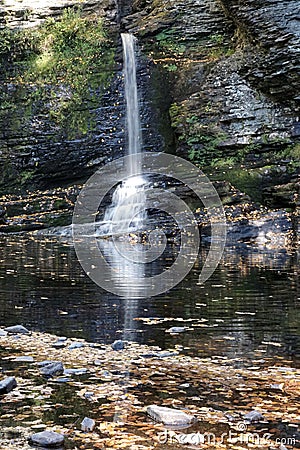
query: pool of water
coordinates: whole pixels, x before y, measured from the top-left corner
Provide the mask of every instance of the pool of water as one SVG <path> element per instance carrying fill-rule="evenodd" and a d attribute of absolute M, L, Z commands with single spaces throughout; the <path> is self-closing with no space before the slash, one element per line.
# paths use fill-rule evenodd
<path fill-rule="evenodd" d="M 193 269 L 181 283 L 167 293 L 152 298 L 136 299 L 134 293 L 134 284 L 124 287 L 122 280 L 122 271 L 116 270 L 116 279 L 120 285 L 120 293 L 127 287 L 127 299 L 121 298 L 102 289 L 92 282 L 81 268 L 71 244 L 52 237 L 39 238 L 22 235 L 0 237 L 1 252 L 0 269 L 0 326 L 6 326 L 20 323 L 33 330 L 51 332 L 59 335 L 83 337 L 91 341 L 108 343 L 121 338 L 129 339 L 141 343 L 158 345 L 164 349 L 177 347 L 188 354 L 203 356 L 235 358 L 237 362 L 245 358 L 252 360 L 268 357 L 290 361 L 294 365 L 300 362 L 299 313 L 300 300 L 298 258 L 297 250 L 274 249 L 240 246 L 226 248 L 219 267 L 204 285 L 197 284 L 201 262 L 205 257 L 207 250 L 203 248 Z M 156 262 L 153 270 L 158 272 L 170 264 L 170 255 L 165 255 Z M 183 333 L 173 334 L 168 331 L 173 326 L 188 327 Z"/>

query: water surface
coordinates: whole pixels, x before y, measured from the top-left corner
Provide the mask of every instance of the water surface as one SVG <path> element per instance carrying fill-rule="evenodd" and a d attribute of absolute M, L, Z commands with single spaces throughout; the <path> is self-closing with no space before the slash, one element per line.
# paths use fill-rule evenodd
<path fill-rule="evenodd" d="M 134 283 L 128 287 L 128 299 L 123 299 L 101 289 L 86 276 L 77 260 L 73 246 L 56 238 L 34 238 L 23 235 L 15 236 L 0 237 L 2 252 L 0 263 L 0 324 L 5 326 L 21 323 L 31 329 L 54 333 L 59 335 L 83 337 L 90 341 L 109 343 L 121 337 L 143 343 L 158 345 L 162 348 L 173 348 L 177 346 L 182 351 L 194 355 L 256 360 L 267 357 L 299 363 L 300 350 L 299 341 L 299 286 L 297 252 L 263 248 L 228 247 L 225 252 L 221 264 L 210 279 L 203 285 L 197 284 L 201 262 L 205 258 L 206 248 L 200 252 L 199 261 L 185 280 L 169 292 L 156 297 L 139 300 L 134 298 Z M 164 255 L 154 266 L 158 273 L 169 264 L 170 255 Z M 190 328 L 183 333 L 173 335 L 167 331 L 174 326 L 184 326 Z M 122 291 L 122 271 L 118 270 L 115 277 Z"/>

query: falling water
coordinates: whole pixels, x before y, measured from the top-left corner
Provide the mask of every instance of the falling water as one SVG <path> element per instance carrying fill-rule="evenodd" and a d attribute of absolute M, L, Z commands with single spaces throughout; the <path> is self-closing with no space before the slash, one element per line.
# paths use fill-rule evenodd
<path fill-rule="evenodd" d="M 127 154 L 134 157 L 130 159 L 130 164 L 128 168 L 128 177 L 114 192 L 111 206 L 106 210 L 104 218 L 104 230 L 106 234 L 123 234 L 129 231 L 141 229 L 145 219 L 145 211 L 142 211 L 145 206 L 145 195 L 144 191 L 145 185 L 145 180 L 140 176 L 135 176 L 135 174 L 140 172 L 141 164 L 141 158 L 140 156 L 142 148 L 141 141 L 141 128 L 136 75 L 136 58 L 135 45 L 136 39 L 132 34 L 121 34 L 123 47 L 124 63 L 124 75 L 125 91 L 126 109 L 127 141 Z"/>

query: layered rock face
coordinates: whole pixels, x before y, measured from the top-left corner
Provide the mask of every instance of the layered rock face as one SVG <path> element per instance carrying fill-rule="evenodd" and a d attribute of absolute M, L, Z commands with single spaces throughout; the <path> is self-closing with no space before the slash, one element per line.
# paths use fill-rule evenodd
<path fill-rule="evenodd" d="M 37 228 L 53 225 L 70 223 L 74 201 L 82 183 L 101 166 L 111 160 L 124 155 L 126 143 L 124 91 L 122 69 L 122 52 L 119 25 L 119 8 L 114 0 L 90 1 L 76 3 L 65 0 L 53 0 L 45 3 L 8 2 L 1 7 L 0 31 L 2 42 L 0 49 L 3 64 L 0 74 L 1 85 L 0 128 L 0 162 L 1 166 L 0 181 L 0 205 L 4 212 L 1 216 L 2 231 Z M 99 55 L 99 62 L 85 68 L 83 74 L 78 69 L 75 80 L 64 78 L 64 68 L 55 80 L 47 67 L 52 63 L 47 52 L 32 50 L 40 35 L 34 35 L 35 30 L 39 33 L 44 23 L 48 24 L 50 34 L 55 24 L 71 6 L 74 11 L 80 7 L 80 16 L 89 18 L 90 22 L 87 38 L 100 18 L 103 22 L 106 41 Z M 143 103 L 142 118 L 145 149 L 152 151 L 163 147 L 162 138 L 157 131 L 156 120 L 149 120 L 156 115 L 147 99 L 153 97 L 149 92 L 149 74 L 153 65 L 140 55 L 139 60 L 139 86 Z M 56 39 L 65 38 L 66 33 L 70 33 L 70 44 L 61 51 L 62 57 L 72 57 L 77 39 L 72 21 L 78 20 L 78 29 L 82 25 L 75 13 L 65 19 L 64 29 L 59 30 Z M 84 88 L 80 85 L 85 82 L 87 71 L 90 77 Z M 43 63 L 46 67 L 43 80 Z M 33 52 L 32 59 L 28 56 L 29 52 Z"/>
<path fill-rule="evenodd" d="M 97 82 L 83 94 L 79 103 L 73 102 L 72 111 L 61 124 L 57 122 L 57 110 L 51 99 L 54 92 L 56 100 L 66 102 L 72 94 L 66 83 L 48 84 L 41 95 L 40 87 L 32 83 L 20 84 L 12 70 L 1 71 L 0 150 L 0 189 L 3 196 L 0 202 L 2 227 L 10 230 L 10 216 L 19 217 L 13 224 L 23 228 L 39 227 L 68 222 L 76 196 L 81 184 L 99 167 L 108 161 L 124 154 L 125 142 L 125 110 L 123 90 L 120 31 L 129 31 L 138 36 L 142 50 L 138 76 L 142 101 L 143 140 L 147 150 L 171 150 L 197 164 L 226 188 L 225 203 L 233 203 L 242 198 L 257 201 L 269 206 L 296 208 L 299 204 L 299 54 L 299 2 L 295 0 L 284 1 L 262 0 L 172 0 L 164 2 L 157 0 L 88 0 L 80 3 L 84 16 L 102 17 L 110 40 L 104 56 L 110 51 L 107 66 L 103 65 L 101 74 L 94 70 L 93 79 Z M 12 29 L 31 29 L 42 24 L 49 17 L 59 18 L 66 8 L 75 4 L 68 0 L 52 0 L 48 3 L 23 1 L 21 5 L 11 0 L 0 7 L 0 23 Z M 240 195 L 231 185 L 249 196 Z M 33 219 L 26 222 L 29 211 Z"/>
<path fill-rule="evenodd" d="M 123 20 L 124 26 L 137 33 L 147 42 L 157 63 L 161 64 L 170 72 L 173 97 L 170 113 L 177 140 L 177 152 L 204 167 L 226 167 L 226 176 L 228 181 L 237 183 L 237 169 L 245 168 L 246 173 L 251 173 L 262 191 L 266 188 L 266 195 L 259 199 L 272 206 L 297 204 L 299 196 L 299 117 L 299 20 L 299 3 L 295 1 L 278 2 L 270 0 L 205 0 L 181 2 L 174 0 L 164 5 L 156 1 L 148 2 L 136 1 L 131 15 Z M 280 190 L 289 182 L 290 193 L 280 196 Z M 277 193 L 273 202 L 272 189 Z M 246 178 L 241 171 L 239 178 Z M 238 187 L 243 188 L 243 183 L 238 183 Z M 247 193 L 252 195 L 251 186 Z M 229 172 L 234 165 L 234 173 Z"/>

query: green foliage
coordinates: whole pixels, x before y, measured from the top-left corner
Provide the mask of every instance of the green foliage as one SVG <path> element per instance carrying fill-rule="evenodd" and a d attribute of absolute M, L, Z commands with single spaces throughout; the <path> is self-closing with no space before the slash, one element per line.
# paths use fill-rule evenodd
<path fill-rule="evenodd" d="M 108 84 L 114 69 L 114 46 L 104 30 L 102 19 L 97 16 L 83 16 L 80 8 L 67 8 L 59 19 L 49 18 L 37 29 L 21 30 L 16 32 L 8 29 L 0 30 L 0 59 L 5 61 L 9 54 L 13 65 L 14 82 L 20 86 L 25 87 L 32 102 L 42 101 L 49 105 L 49 118 L 64 129 L 72 130 L 76 133 L 85 134 L 93 119 L 82 112 L 87 110 L 86 103 L 94 101 Z"/>
<path fill-rule="evenodd" d="M 262 178 L 261 169 L 248 169 L 234 168 L 222 173 L 222 177 L 229 182 L 235 187 L 241 191 L 249 195 L 253 200 L 258 202 L 262 202 Z"/>
<path fill-rule="evenodd" d="M 22 60 L 27 58 L 38 51 L 38 48 L 35 33 L 31 30 L 13 30 L 9 28 L 5 27 L 0 29 L 0 59 L 2 63 L 8 62 L 9 63 Z"/>
<path fill-rule="evenodd" d="M 171 28 L 161 32 L 157 35 L 156 36 L 156 40 L 159 47 L 164 53 L 168 53 L 174 56 L 176 56 L 184 54 L 186 50 L 186 46 L 184 43 L 180 42 L 180 38 L 178 36 L 178 32 L 174 29 Z"/>
<path fill-rule="evenodd" d="M 191 114 L 186 110 L 184 105 L 179 105 L 175 103 L 170 106 L 169 112 L 171 120 L 171 126 L 176 129 L 180 141 L 187 146 L 188 156 L 192 162 L 201 166 L 210 165 L 212 161 L 218 158 L 219 160 L 222 155 L 219 145 L 222 141 L 226 139 L 226 134 L 218 127 L 214 127 L 210 125 L 203 125 L 199 123 L 199 119 L 197 115 Z"/>

